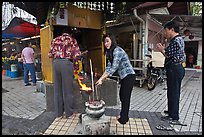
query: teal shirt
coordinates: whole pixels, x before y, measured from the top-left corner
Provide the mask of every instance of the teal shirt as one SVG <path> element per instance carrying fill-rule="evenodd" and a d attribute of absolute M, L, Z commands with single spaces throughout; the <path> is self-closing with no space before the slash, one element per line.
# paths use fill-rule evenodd
<path fill-rule="evenodd" d="M 118 75 L 119 73 L 120 79 L 126 78 L 125 77 L 129 74 L 135 74 L 135 71 L 134 71 L 132 66 L 129 60 L 128 56 L 124 50 L 120 47 L 117 46 L 114 50 L 113 53 L 113 60 L 112 67 L 110 61 L 107 62 L 106 70 L 105 71 L 109 74 L 107 75 L 112 76 L 114 72 L 116 72 L 118 69 Z"/>

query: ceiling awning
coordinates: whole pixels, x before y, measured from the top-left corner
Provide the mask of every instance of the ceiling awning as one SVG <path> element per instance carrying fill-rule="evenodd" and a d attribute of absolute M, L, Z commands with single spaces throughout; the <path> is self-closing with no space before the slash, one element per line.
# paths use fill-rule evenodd
<path fill-rule="evenodd" d="M 190 12 L 190 2 L 145 2 L 141 4 L 136 6 L 135 9 L 138 9 L 138 13 L 141 12 L 143 12 L 143 14 L 151 10 L 165 7 L 168 9 L 169 13 L 169 14 L 180 15 L 188 15 L 192 14 Z"/>
<path fill-rule="evenodd" d="M 14 4 L 14 6 L 19 8 L 27 12 L 35 17 L 36 17 L 38 25 L 44 24 L 47 18 L 48 12 L 49 7 L 53 7 L 51 6 L 53 5 L 57 2 L 9 2 L 10 4 Z"/>
<path fill-rule="evenodd" d="M 33 24 L 22 19 L 23 18 L 14 17 L 6 29 L 2 31 L 2 38 L 12 39 L 21 38 L 29 37 L 39 35 L 40 33 L 40 26 L 38 25 Z"/>
<path fill-rule="evenodd" d="M 168 15 L 154 14 L 150 14 L 152 18 L 153 18 L 157 20 L 163 24 L 167 22 L 168 21 L 173 20 L 179 24 L 181 31 L 184 31 L 186 29 L 190 30 L 191 33 L 196 37 L 202 38 L 202 16 L 198 16 L 186 15 Z"/>

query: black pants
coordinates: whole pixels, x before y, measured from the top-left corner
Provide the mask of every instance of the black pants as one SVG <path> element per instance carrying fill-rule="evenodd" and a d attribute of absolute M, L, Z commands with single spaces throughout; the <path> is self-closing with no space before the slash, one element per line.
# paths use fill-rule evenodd
<path fill-rule="evenodd" d="M 54 98 L 55 112 L 57 117 L 62 116 L 62 115 L 64 111 L 67 118 L 73 114 L 73 63 L 71 62 L 67 59 L 54 59 L 53 63 L 54 71 L 53 70 L 54 74 L 53 76 L 54 78 Z"/>
<path fill-rule="evenodd" d="M 136 76 L 135 74 L 131 74 L 127 75 L 124 79 L 121 80 L 121 85 L 119 95 L 121 103 L 121 108 L 120 117 L 122 121 L 128 121 L 129 118 L 128 114 L 129 115 L 130 100 L 132 91 L 134 84 Z"/>
<path fill-rule="evenodd" d="M 169 114 L 170 117 L 175 120 L 179 120 L 179 103 L 180 97 L 181 83 L 183 78 L 185 74 L 185 70 L 182 66 L 181 64 L 177 63 L 173 64 L 171 64 L 166 67 L 167 83 L 167 103 Z"/>

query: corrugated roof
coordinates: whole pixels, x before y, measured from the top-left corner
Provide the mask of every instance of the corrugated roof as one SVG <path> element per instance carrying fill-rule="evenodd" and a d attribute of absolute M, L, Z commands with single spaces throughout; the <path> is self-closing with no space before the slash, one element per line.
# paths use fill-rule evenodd
<path fill-rule="evenodd" d="M 138 13 L 141 14 L 143 14 L 147 12 L 147 14 L 149 10 L 155 9 L 163 7 L 167 7 L 168 10 L 170 14 L 179 15 L 188 15 L 192 14 L 190 12 L 190 5 L 189 3 L 191 2 L 173 2 L 173 4 L 170 4 L 170 8 L 168 4 L 170 3 L 169 2 L 145 2 L 143 3 L 134 7 L 137 9 L 138 9 Z"/>
<path fill-rule="evenodd" d="M 152 18 L 153 17 L 154 18 L 163 24 L 173 19 L 174 21 L 178 23 L 181 29 L 181 31 L 184 31 L 186 29 L 190 30 L 191 33 L 196 37 L 202 38 L 202 16 L 198 16 L 186 15 L 168 15 L 154 14 L 150 14 Z"/>

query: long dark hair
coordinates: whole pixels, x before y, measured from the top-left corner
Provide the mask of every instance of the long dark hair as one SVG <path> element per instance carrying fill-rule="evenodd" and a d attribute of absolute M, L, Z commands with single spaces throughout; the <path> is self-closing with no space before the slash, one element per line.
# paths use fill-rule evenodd
<path fill-rule="evenodd" d="M 114 35 L 110 33 L 107 34 L 104 34 L 103 37 L 103 43 L 105 43 L 105 42 L 105 38 L 108 37 L 110 38 L 112 43 L 111 44 L 110 50 L 109 48 L 108 50 L 105 46 L 105 44 L 104 45 L 104 54 L 106 54 L 107 61 L 108 59 L 111 63 L 112 65 L 113 61 L 113 53 L 114 49 L 119 45 L 117 43 Z"/>

